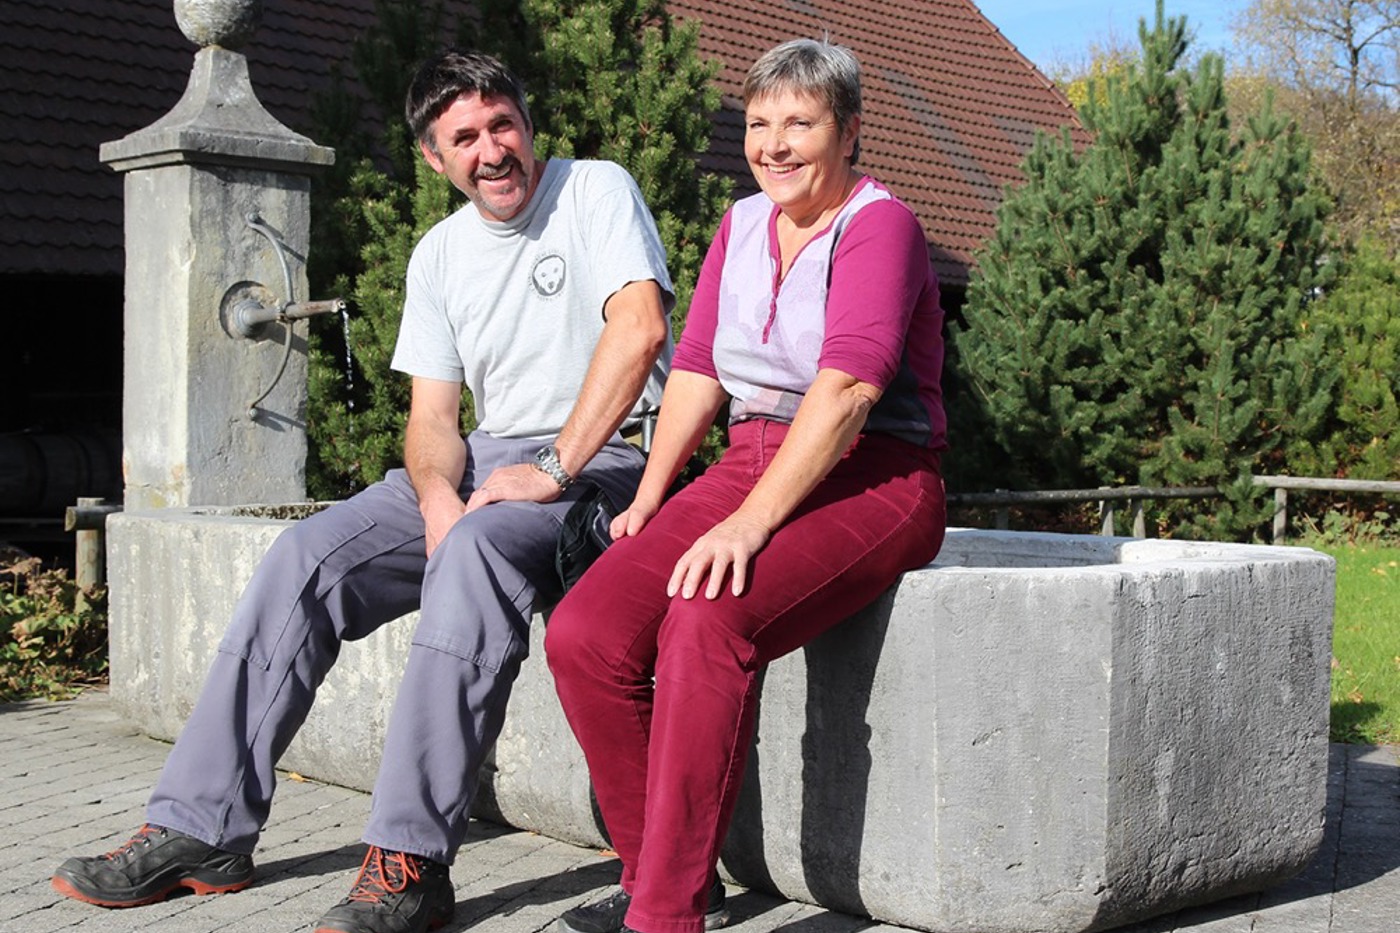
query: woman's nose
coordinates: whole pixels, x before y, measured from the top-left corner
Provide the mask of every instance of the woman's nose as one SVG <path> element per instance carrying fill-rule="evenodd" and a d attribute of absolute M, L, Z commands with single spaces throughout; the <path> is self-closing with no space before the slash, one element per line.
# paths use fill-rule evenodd
<path fill-rule="evenodd" d="M 766 154 L 779 154 L 788 151 L 786 136 L 783 127 L 771 127 L 765 131 L 761 145 L 762 151 Z"/>

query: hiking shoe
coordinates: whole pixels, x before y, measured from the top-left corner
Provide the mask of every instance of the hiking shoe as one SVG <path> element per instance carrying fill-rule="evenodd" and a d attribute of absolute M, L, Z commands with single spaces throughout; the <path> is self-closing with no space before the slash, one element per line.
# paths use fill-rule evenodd
<path fill-rule="evenodd" d="M 138 906 L 162 900 L 179 887 L 189 888 L 198 895 L 236 892 L 251 885 L 254 868 L 251 856 L 224 851 L 178 831 L 147 824 L 117 850 L 95 857 L 76 857 L 65 860 L 52 877 L 52 887 L 65 896 L 99 906 L 117 908 Z"/>
<path fill-rule="evenodd" d="M 419 856 L 370 846 L 355 882 L 348 896 L 324 915 L 316 926 L 316 933 L 419 933 L 441 927 L 451 920 L 455 907 L 455 896 L 447 865 Z"/>
<path fill-rule="evenodd" d="M 622 933 L 627 930 L 624 919 L 631 902 L 631 895 L 620 889 L 613 894 L 595 903 L 571 909 L 563 914 L 557 924 L 558 933 Z M 730 918 L 726 905 L 726 893 L 721 880 L 717 876 L 709 892 L 704 924 L 706 931 L 722 928 Z"/>

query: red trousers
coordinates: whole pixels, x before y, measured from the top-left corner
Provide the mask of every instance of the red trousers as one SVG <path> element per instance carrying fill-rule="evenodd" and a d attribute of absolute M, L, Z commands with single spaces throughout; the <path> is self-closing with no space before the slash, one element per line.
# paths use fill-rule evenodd
<path fill-rule="evenodd" d="M 626 923 L 641 933 L 700 933 L 708 890 L 736 800 L 753 732 L 758 675 L 765 664 L 797 648 L 873 601 L 902 574 L 934 559 L 944 535 L 945 505 L 937 454 L 887 435 L 863 435 L 754 559 L 746 593 L 735 598 L 726 583 L 718 599 L 666 597 L 666 585 L 676 561 L 697 538 L 735 510 L 768 466 L 787 432 L 786 424 L 757 419 L 731 428 L 731 446 L 719 462 L 667 503 L 639 535 L 614 543 L 556 608 L 547 627 L 546 652 L 565 713 L 585 754 L 608 834 L 623 863 L 622 885 L 633 897 Z"/>

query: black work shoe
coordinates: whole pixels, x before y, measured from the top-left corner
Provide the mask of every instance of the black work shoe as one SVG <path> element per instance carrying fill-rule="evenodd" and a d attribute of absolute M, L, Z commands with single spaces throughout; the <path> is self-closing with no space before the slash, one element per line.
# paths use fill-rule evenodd
<path fill-rule="evenodd" d="M 370 846 L 357 878 L 348 896 L 323 916 L 316 926 L 316 933 L 420 933 L 441 927 L 451 920 L 455 907 L 455 896 L 447 865 L 423 857 Z"/>
<path fill-rule="evenodd" d="M 178 831 L 147 824 L 117 850 L 95 857 L 76 857 L 65 860 L 52 877 L 52 887 L 63 895 L 103 907 L 131 907 L 160 901 L 181 886 L 201 895 L 239 891 L 251 884 L 254 869 L 251 856 L 224 851 Z"/>
<path fill-rule="evenodd" d="M 620 889 L 612 895 L 595 903 L 575 908 L 565 912 L 560 918 L 557 925 L 558 933 L 622 933 L 628 929 L 623 922 L 631 901 L 631 895 Z M 725 926 L 731 918 L 726 906 L 726 893 L 721 880 L 717 876 L 709 892 L 704 924 L 705 930 L 714 930 Z"/>

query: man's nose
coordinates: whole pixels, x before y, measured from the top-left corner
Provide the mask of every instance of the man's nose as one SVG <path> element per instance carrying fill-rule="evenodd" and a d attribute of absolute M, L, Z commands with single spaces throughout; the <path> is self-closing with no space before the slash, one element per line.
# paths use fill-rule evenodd
<path fill-rule="evenodd" d="M 485 133 L 480 138 L 480 153 L 481 161 L 490 164 L 495 164 L 500 162 L 506 151 L 504 147 L 493 133 Z"/>

